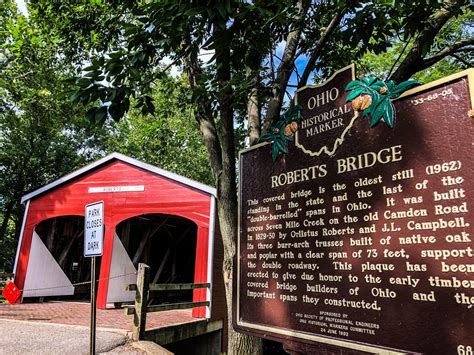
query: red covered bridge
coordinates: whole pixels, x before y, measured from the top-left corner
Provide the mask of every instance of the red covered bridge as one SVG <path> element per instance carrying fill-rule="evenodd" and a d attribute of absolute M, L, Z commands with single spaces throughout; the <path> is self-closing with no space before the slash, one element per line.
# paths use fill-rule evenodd
<path fill-rule="evenodd" d="M 129 302 L 134 299 L 134 293 L 125 290 L 125 284 L 136 282 L 136 270 L 139 262 L 150 264 L 150 283 L 211 283 L 211 290 L 195 290 L 186 295 L 171 295 L 173 301 L 181 301 L 180 297 L 195 301 L 210 301 L 212 306 L 195 308 L 192 315 L 202 318 L 209 318 L 216 305 L 222 315 L 223 292 L 215 289 L 214 278 L 221 285 L 221 269 L 222 245 L 218 238 L 214 239 L 215 189 L 210 187 L 120 154 L 114 153 L 24 196 L 22 200 L 26 207 L 14 268 L 16 285 L 23 291 L 22 300 L 49 297 L 63 299 L 87 299 L 90 289 L 90 258 L 83 258 L 84 209 L 86 204 L 104 200 L 105 233 L 103 255 L 98 260 L 97 271 L 100 275 L 97 294 L 97 306 L 104 309 L 109 304 Z M 213 267 L 213 263 L 218 263 L 219 267 Z"/>

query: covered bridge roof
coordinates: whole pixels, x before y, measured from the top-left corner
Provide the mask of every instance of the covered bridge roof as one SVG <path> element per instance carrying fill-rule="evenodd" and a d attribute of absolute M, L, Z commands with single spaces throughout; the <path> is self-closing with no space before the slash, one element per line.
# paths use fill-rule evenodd
<path fill-rule="evenodd" d="M 119 153 L 113 153 L 109 155 L 67 175 L 23 196 L 20 203 L 24 203 L 29 200 L 76 178 L 113 160 L 119 160 L 129 164 L 156 174 L 190 187 L 207 193 L 216 197 L 216 189 L 206 185 L 171 172 L 159 168 Z"/>

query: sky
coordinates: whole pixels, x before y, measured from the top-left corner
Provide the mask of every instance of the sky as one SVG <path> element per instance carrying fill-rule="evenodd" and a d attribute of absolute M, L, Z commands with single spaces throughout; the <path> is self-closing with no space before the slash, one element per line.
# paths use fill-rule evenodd
<path fill-rule="evenodd" d="M 28 13 L 26 8 L 26 4 L 24 0 L 15 0 L 16 4 L 17 4 L 18 8 L 19 11 L 26 16 L 28 16 Z"/>

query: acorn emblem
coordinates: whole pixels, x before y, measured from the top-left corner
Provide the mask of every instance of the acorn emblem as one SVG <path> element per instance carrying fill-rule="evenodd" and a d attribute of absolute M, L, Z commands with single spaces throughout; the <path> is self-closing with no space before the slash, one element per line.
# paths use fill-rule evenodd
<path fill-rule="evenodd" d="M 372 97 L 369 95 L 363 95 L 356 97 L 352 102 L 352 106 L 354 110 L 358 111 L 362 111 L 366 109 L 371 105 L 372 101 Z"/>
<path fill-rule="evenodd" d="M 294 134 L 297 131 L 298 127 L 297 123 L 294 121 L 285 126 L 284 133 L 285 136 L 290 136 Z"/>

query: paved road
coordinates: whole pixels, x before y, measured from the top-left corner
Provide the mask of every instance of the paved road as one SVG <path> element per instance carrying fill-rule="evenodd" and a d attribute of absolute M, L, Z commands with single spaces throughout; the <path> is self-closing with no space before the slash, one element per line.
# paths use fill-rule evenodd
<path fill-rule="evenodd" d="M 0 354 L 33 354 L 38 355 L 65 354 L 89 354 L 89 328 L 81 326 L 64 325 L 0 319 Z M 120 353 L 128 348 L 126 344 L 128 339 L 125 331 L 97 330 L 96 347 L 97 353 Z M 137 352 L 131 351 L 130 353 L 139 354 L 143 352 Z"/>

